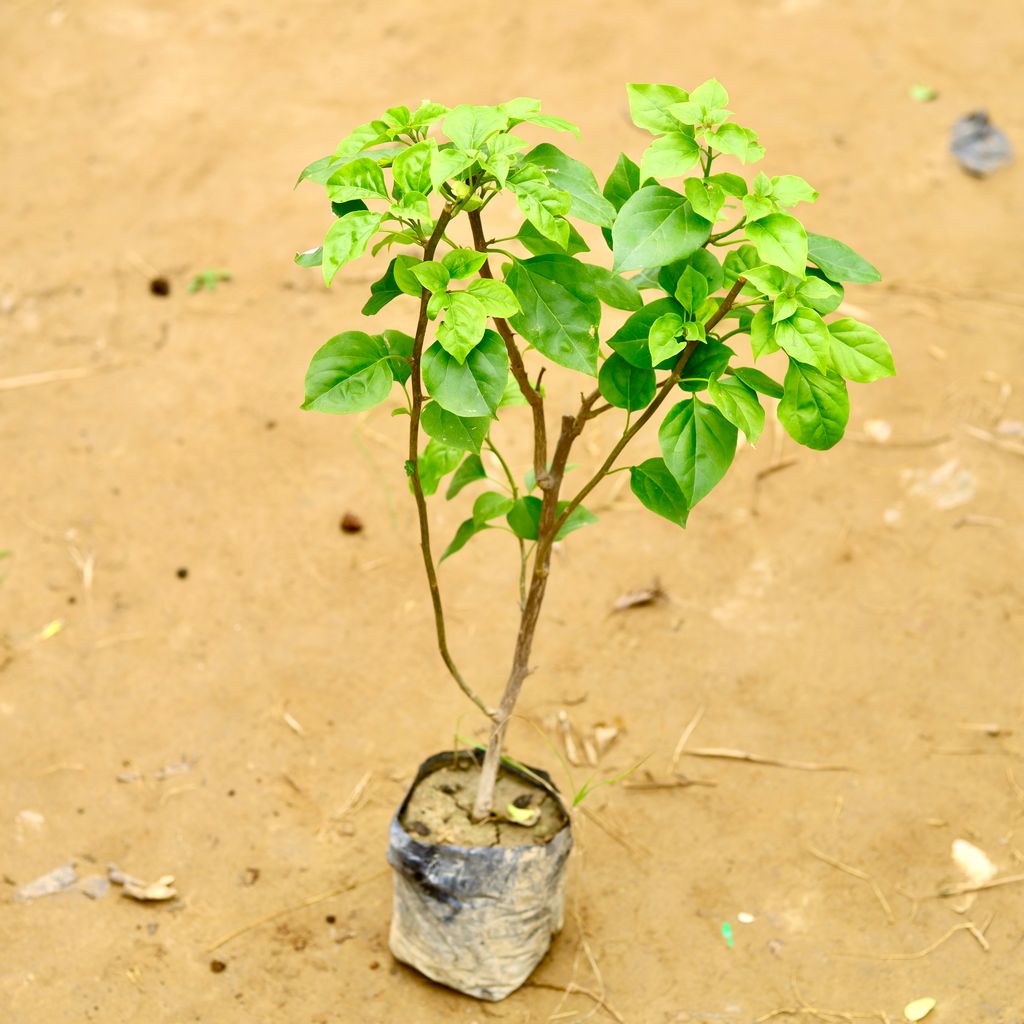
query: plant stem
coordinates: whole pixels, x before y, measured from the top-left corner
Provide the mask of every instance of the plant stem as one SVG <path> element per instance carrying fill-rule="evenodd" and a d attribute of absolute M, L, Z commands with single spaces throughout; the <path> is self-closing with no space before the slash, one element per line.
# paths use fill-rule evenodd
<path fill-rule="evenodd" d="M 514 476 L 506 461 L 494 444 L 489 436 L 485 442 L 489 449 L 496 457 L 506 477 L 510 491 L 513 500 L 517 500 L 519 495 Z M 527 559 L 524 539 L 516 535 L 518 541 L 520 561 L 519 588 L 519 602 L 521 612 L 525 606 L 526 594 L 526 573 Z"/>
<path fill-rule="evenodd" d="M 547 451 L 546 428 L 542 394 L 530 382 L 521 354 L 515 342 L 514 336 L 506 320 L 502 318 L 494 318 L 495 325 L 506 346 L 512 373 L 521 391 L 531 408 L 534 424 L 534 470 L 537 483 L 543 489 L 549 481 L 549 473 L 547 467 Z M 468 213 L 474 245 L 477 251 L 486 253 L 487 246 L 479 210 Z M 479 272 L 481 278 L 493 279 L 489 261 L 485 260 Z"/>
<path fill-rule="evenodd" d="M 468 684 L 457 667 L 448 649 L 444 614 L 436 571 L 431 551 L 429 525 L 426 503 L 419 475 L 419 428 L 423 399 L 421 372 L 421 360 L 428 320 L 427 315 L 428 294 L 425 288 L 421 296 L 419 313 L 412 353 L 410 378 L 412 397 L 410 412 L 409 449 L 410 478 L 417 508 L 421 549 L 432 600 L 439 653 L 454 680 L 469 699 L 489 717 L 493 715 L 480 697 Z M 453 214 L 451 208 L 446 206 L 424 248 L 424 260 L 431 260 Z"/>

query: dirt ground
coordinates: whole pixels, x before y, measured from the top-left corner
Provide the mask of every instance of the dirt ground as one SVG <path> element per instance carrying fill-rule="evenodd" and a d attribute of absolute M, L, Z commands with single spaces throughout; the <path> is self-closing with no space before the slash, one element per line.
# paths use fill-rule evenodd
<path fill-rule="evenodd" d="M 0 1020 L 14 1022 L 519 1022 L 619 1020 L 633 1024 L 748 1023 L 803 1001 L 849 1020 L 899 1021 L 909 1000 L 933 996 L 935 1024 L 1024 1021 L 1024 884 L 982 891 L 970 907 L 929 896 L 960 877 L 949 856 L 954 838 L 974 842 L 1006 876 L 1024 872 L 1024 484 L 1020 242 L 1023 162 L 981 181 L 962 174 L 946 150 L 952 120 L 981 106 L 1024 147 L 1024 31 L 1017 2 L 747 1 L 459 5 L 9 0 L 0 11 L 3 255 L 0 277 L 0 550 L 0 666 Z M 383 408 L 354 421 L 299 412 L 307 357 L 334 332 L 354 326 L 373 270 L 363 260 L 328 290 L 291 255 L 318 242 L 330 219 L 318 188 L 291 189 L 297 170 L 391 103 L 493 101 L 529 94 L 584 128 L 575 152 L 606 173 L 622 148 L 636 157 L 646 142 L 628 121 L 623 84 L 632 80 L 694 84 L 714 74 L 727 85 L 740 120 L 760 130 L 770 173 L 800 173 L 822 192 L 808 226 L 846 240 L 880 267 L 886 283 L 846 294 L 893 343 L 899 378 L 854 391 L 849 441 L 826 455 L 796 448 L 776 427 L 694 514 L 685 533 L 632 506 L 611 481 L 595 497 L 601 523 L 571 538 L 559 555 L 521 712 L 538 725 L 564 707 L 578 728 L 616 721 L 626 730 L 600 763 L 609 774 L 637 761 L 663 779 L 680 732 L 704 708 L 688 747 L 730 747 L 769 757 L 849 766 L 830 773 L 684 756 L 685 773 L 715 786 L 598 789 L 578 816 L 568 925 L 529 985 L 501 1004 L 485 1006 L 432 985 L 389 958 L 389 887 L 383 855 L 388 821 L 420 759 L 481 730 L 432 649 L 432 621 L 402 469 L 401 426 Z M 485 536 L 443 568 L 458 656 L 480 688 L 497 696 L 514 623 L 513 560 L 505 535 Z M 114 863 L 147 881 L 173 873 L 181 898 L 160 906 L 72 892 L 15 904 L 14 888 L 72 859 L 83 879 Z M 568 783 L 538 730 L 519 722 L 511 750 Z M 615 598 L 659 578 L 669 600 L 612 616 Z M 232 281 L 193 296 L 184 285 L 203 268 L 229 269 Z M 435 506 L 437 535 L 447 537 L 465 514 L 463 501 Z M 616 426 L 604 416 L 580 461 L 596 465 Z M 362 534 L 339 532 L 346 509 L 365 520 Z M 891 423 L 890 441 L 873 444 L 868 420 Z M 909 98 L 917 81 L 939 90 L 931 104 Z M 397 303 L 378 325 L 409 328 Z M 150 295 L 153 274 L 169 277 L 170 296 Z M 35 385 L 18 378 L 52 370 L 70 373 Z M 811 848 L 868 876 L 855 877 L 810 852 Z"/>

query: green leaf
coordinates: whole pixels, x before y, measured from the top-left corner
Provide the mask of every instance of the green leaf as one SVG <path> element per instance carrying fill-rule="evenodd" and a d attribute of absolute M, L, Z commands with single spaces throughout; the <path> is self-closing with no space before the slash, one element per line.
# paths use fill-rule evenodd
<path fill-rule="evenodd" d="M 661 266 L 686 257 L 701 247 L 710 235 L 711 224 L 696 214 L 688 200 L 672 190 L 657 185 L 641 187 L 623 206 L 619 212 L 612 230 L 614 259 L 614 269 L 619 272 Z"/>
<path fill-rule="evenodd" d="M 568 232 L 565 246 L 541 234 L 530 222 L 525 221 L 515 238 L 533 255 L 565 254 L 572 255 L 583 252 L 589 251 L 589 247 L 578 231 L 572 224 L 568 224 Z"/>
<path fill-rule="evenodd" d="M 537 540 L 539 525 L 543 499 L 535 496 L 527 496 L 518 499 L 506 516 L 507 523 L 515 534 L 525 540 Z M 566 522 L 557 534 L 556 539 L 561 539 L 577 529 L 597 521 L 597 516 L 580 506 L 571 513 Z M 569 502 L 563 501 L 557 505 L 557 514 L 561 513 Z"/>
<path fill-rule="evenodd" d="M 442 122 L 442 130 L 460 150 L 477 150 L 489 136 L 506 128 L 509 120 L 508 114 L 495 107 L 463 104 L 451 109 Z"/>
<path fill-rule="evenodd" d="M 708 133 L 707 140 L 711 148 L 723 153 L 734 155 L 743 163 L 755 162 L 763 158 L 764 150 L 759 144 L 757 134 L 751 130 L 731 123 L 721 125 L 714 133 Z"/>
<path fill-rule="evenodd" d="M 687 179 L 684 184 L 684 191 L 696 213 L 713 224 L 726 200 L 726 192 L 721 186 L 712 182 L 699 178 L 692 177 Z"/>
<path fill-rule="evenodd" d="M 824 373 L 831 365 L 830 351 L 831 347 L 829 330 L 819 314 L 807 307 L 800 307 L 792 317 L 774 324 L 773 329 L 774 342 L 792 358 L 804 363 L 811 364 Z"/>
<path fill-rule="evenodd" d="M 634 311 L 642 307 L 643 299 L 639 290 L 634 283 L 600 266 L 586 264 L 591 275 L 594 291 L 599 300 L 605 304 L 614 308 L 630 311 Z"/>
<path fill-rule="evenodd" d="M 396 381 L 403 384 L 408 380 L 411 374 L 411 358 L 415 340 L 409 335 L 397 330 L 390 329 L 384 331 L 380 336 L 386 344 L 390 358 L 389 365 Z M 403 408 L 403 412 L 408 411 Z"/>
<path fill-rule="evenodd" d="M 467 279 L 477 272 L 487 260 L 487 254 L 469 249 L 455 249 L 445 254 L 442 260 L 443 265 L 452 279 Z"/>
<path fill-rule="evenodd" d="M 450 483 L 445 496 L 447 500 L 451 500 L 468 485 L 478 480 L 487 478 L 487 473 L 479 455 L 469 453 L 458 467 Z"/>
<path fill-rule="evenodd" d="M 637 164 L 624 154 L 620 155 L 603 188 L 603 194 L 617 212 L 623 205 L 640 187 L 640 172 Z"/>
<path fill-rule="evenodd" d="M 334 153 L 334 158 L 349 157 L 354 156 L 369 147 L 388 141 L 390 137 L 387 124 L 379 119 L 359 126 L 339 142 Z"/>
<path fill-rule="evenodd" d="M 402 289 L 397 284 L 394 274 L 396 258 L 391 260 L 383 276 L 372 284 L 370 288 L 371 295 L 361 311 L 364 316 L 371 316 L 378 312 L 394 299 L 403 294 Z"/>
<path fill-rule="evenodd" d="M 635 125 L 652 133 L 657 134 L 679 130 L 680 122 L 668 112 L 668 108 L 675 104 L 687 101 L 689 97 L 685 91 L 672 85 L 631 83 L 626 86 L 631 117 Z"/>
<path fill-rule="evenodd" d="M 410 267 L 410 271 L 420 284 L 433 294 L 446 291 L 450 278 L 449 271 L 442 263 L 435 261 L 421 262 L 414 266 Z"/>
<path fill-rule="evenodd" d="M 826 450 L 834 446 L 842 437 L 849 417 L 849 401 L 845 382 L 836 373 L 822 374 L 813 367 L 791 359 L 784 383 L 784 395 L 778 406 L 778 418 L 791 437 L 799 443 L 815 450 Z"/>
<path fill-rule="evenodd" d="M 711 377 L 724 373 L 735 353 L 729 346 L 717 341 L 711 341 L 697 346 L 683 370 L 684 375 L 678 385 L 681 390 L 692 392 L 702 391 L 706 388 Z"/>
<path fill-rule="evenodd" d="M 366 211 L 357 211 L 348 214 L 334 222 L 324 239 L 323 249 L 322 273 L 325 284 L 329 286 L 338 270 L 347 263 L 362 254 L 373 235 L 378 229 L 383 218 L 383 214 Z"/>
<path fill-rule="evenodd" d="M 812 203 L 820 194 L 815 190 L 802 178 L 792 175 L 775 176 L 771 179 L 773 199 L 782 207 L 791 207 L 803 202 Z"/>
<path fill-rule="evenodd" d="M 487 435 L 492 421 L 490 417 L 460 417 L 446 410 L 435 401 L 431 401 L 424 406 L 421 418 L 422 427 L 427 434 L 449 447 L 464 451 L 470 451 L 478 454 Z"/>
<path fill-rule="evenodd" d="M 449 108 L 444 105 L 425 100 L 412 114 L 410 121 L 411 127 L 424 128 L 430 126 L 447 113 Z"/>
<path fill-rule="evenodd" d="M 708 282 L 704 275 L 688 264 L 683 271 L 678 280 L 675 291 L 675 297 L 685 309 L 694 314 L 704 303 L 708 297 Z"/>
<path fill-rule="evenodd" d="M 679 486 L 662 458 L 652 458 L 630 468 L 630 480 L 631 490 L 645 507 L 681 527 L 685 527 L 689 511 L 689 507 Z"/>
<path fill-rule="evenodd" d="M 722 266 L 714 254 L 702 247 L 682 261 L 677 261 L 662 268 L 659 273 L 659 284 L 666 293 L 673 294 L 688 266 L 705 278 L 705 298 L 722 288 L 725 280 Z"/>
<path fill-rule="evenodd" d="M 649 341 L 652 363 L 656 365 L 679 354 L 685 346 L 685 342 L 677 340 L 683 331 L 684 320 L 676 312 L 668 312 L 657 318 L 651 326 Z"/>
<path fill-rule="evenodd" d="M 635 367 L 614 351 L 603 363 L 598 378 L 599 389 L 603 398 L 615 407 L 635 411 L 646 407 L 654 397 L 656 390 L 656 379 L 654 370 Z"/>
<path fill-rule="evenodd" d="M 474 521 L 480 526 L 498 517 L 507 515 L 514 505 L 514 500 L 498 492 L 484 492 L 476 498 L 473 506 L 472 515 Z"/>
<path fill-rule="evenodd" d="M 739 277 L 745 275 L 747 269 L 759 266 L 762 262 L 753 245 L 745 244 L 734 250 L 730 250 L 726 255 L 723 264 L 724 283 L 731 285 Z"/>
<path fill-rule="evenodd" d="M 808 233 L 808 257 L 831 281 L 866 284 L 881 281 L 881 276 L 877 269 L 861 257 L 851 248 L 838 240 L 813 233 Z"/>
<path fill-rule="evenodd" d="M 877 330 L 852 318 L 847 317 L 834 321 L 826 326 L 831 339 L 831 356 L 835 368 L 842 377 L 861 383 L 867 383 L 896 374 L 891 349 Z"/>
<path fill-rule="evenodd" d="M 744 433 L 751 445 L 756 444 L 765 423 L 765 413 L 757 398 L 755 391 L 735 376 L 722 377 L 714 376 L 708 380 L 708 395 L 712 402 L 727 419 Z"/>
<path fill-rule="evenodd" d="M 755 314 L 751 322 L 750 331 L 752 350 L 755 360 L 762 355 L 775 353 L 780 347 L 775 339 L 774 328 L 771 321 L 771 309 L 765 306 Z"/>
<path fill-rule="evenodd" d="M 508 180 L 508 188 L 515 194 L 518 207 L 524 216 L 537 230 L 540 234 L 556 242 L 560 249 L 567 249 L 569 242 L 569 224 L 564 218 L 571 206 L 571 198 L 567 192 L 552 187 L 538 168 L 529 165 Z M 534 171 L 534 176 L 527 176 L 524 172 L 529 169 Z"/>
<path fill-rule="evenodd" d="M 418 459 L 419 476 L 424 496 L 430 496 L 436 493 L 440 480 L 458 466 L 464 455 L 464 451 L 458 448 L 452 448 L 435 439 L 431 439 Z"/>
<path fill-rule="evenodd" d="M 594 293 L 590 272 L 586 266 L 569 256 L 547 255 L 514 262 L 505 277 L 522 310 L 510 322 L 512 327 L 543 354 L 560 365 L 592 375 L 597 373 L 598 341 L 593 332 L 600 320 L 601 305 Z"/>
<path fill-rule="evenodd" d="M 594 173 L 583 163 L 570 157 L 553 145 L 545 143 L 536 147 L 524 156 L 523 160 L 541 168 L 554 188 L 566 192 L 570 196 L 571 204 L 568 212 L 574 217 L 601 226 L 610 227 L 615 219 L 615 207 L 601 194 Z"/>
<path fill-rule="evenodd" d="M 320 266 L 322 262 L 323 251 L 322 245 L 296 254 L 294 260 L 296 265 L 306 268 Z"/>
<path fill-rule="evenodd" d="M 487 317 L 482 303 L 473 295 L 466 291 L 448 293 L 448 304 L 443 322 L 438 329 L 437 338 L 442 347 L 460 363 L 465 362 L 467 356 L 480 341 L 484 333 Z"/>
<path fill-rule="evenodd" d="M 421 141 L 405 149 L 395 157 L 392 163 L 392 171 L 395 181 L 402 193 L 411 192 L 426 194 L 430 192 L 432 187 L 430 169 L 432 154 L 435 148 L 427 141 Z"/>
<path fill-rule="evenodd" d="M 747 193 L 748 189 L 746 180 L 741 176 L 730 173 L 724 172 L 709 176 L 706 180 L 711 183 L 716 184 L 720 187 L 728 194 L 736 198 L 743 198 Z"/>
<path fill-rule="evenodd" d="M 418 298 L 422 293 L 422 286 L 418 280 L 412 272 L 413 268 L 419 265 L 422 261 L 412 255 L 403 254 L 396 256 L 393 262 L 393 273 L 396 285 L 403 293 Z"/>
<path fill-rule="evenodd" d="M 795 297 L 785 294 L 779 294 L 774 300 L 772 308 L 772 320 L 773 324 L 777 324 L 781 321 L 786 320 L 794 314 L 800 306 L 800 304 Z"/>
<path fill-rule="evenodd" d="M 676 313 L 682 318 L 684 311 L 681 305 L 672 298 L 662 298 L 649 303 L 631 315 L 619 329 L 608 340 L 607 345 L 633 366 L 643 369 L 650 369 L 652 365 L 649 338 L 652 325 L 658 318 L 667 313 Z"/>
<path fill-rule="evenodd" d="M 460 363 L 438 343 L 431 345 L 423 354 L 422 367 L 423 379 L 430 396 L 445 409 L 462 417 L 494 416 L 499 406 L 507 383 L 509 366 L 507 351 L 503 340 L 493 331 L 487 330 L 479 344 L 470 351 L 464 363 Z"/>
<path fill-rule="evenodd" d="M 689 101 L 698 103 L 707 110 L 714 110 L 724 108 L 728 102 L 728 93 L 718 80 L 711 78 L 690 92 Z"/>
<path fill-rule="evenodd" d="M 433 141 L 429 167 L 431 187 L 436 191 L 449 179 L 459 177 L 475 162 L 475 157 L 456 148 L 437 148 L 437 144 Z"/>
<path fill-rule="evenodd" d="M 694 397 L 676 405 L 665 418 L 659 431 L 659 441 L 665 463 L 678 484 L 687 507 L 691 508 L 710 492 L 726 473 L 734 457 L 737 438 L 737 428 L 722 415 L 717 408 Z"/>
<path fill-rule="evenodd" d="M 526 406 L 528 403 L 521 391 L 514 375 L 510 374 L 506 382 L 502 397 L 499 403 L 499 408 L 522 406 Z M 543 387 L 540 392 L 543 393 Z"/>
<path fill-rule="evenodd" d="M 783 269 L 801 278 L 805 277 L 805 271 L 808 255 L 808 240 L 806 232 L 798 220 L 786 214 L 775 213 L 745 227 L 746 235 L 754 245 L 763 261 Z"/>
<path fill-rule="evenodd" d="M 654 140 L 642 155 L 640 167 L 640 180 L 645 182 L 650 178 L 659 179 L 684 175 L 699 162 L 701 149 L 691 136 L 679 131 L 673 131 Z"/>
<path fill-rule="evenodd" d="M 809 269 L 807 278 L 796 288 L 796 295 L 804 305 L 808 306 L 823 316 L 834 311 L 842 303 L 844 296 L 844 290 L 842 285 L 826 280 L 817 267 Z"/>
<path fill-rule="evenodd" d="M 341 217 L 350 212 L 361 210 L 367 210 L 368 208 L 365 202 L 360 199 L 356 199 L 340 202 L 331 202 L 332 213 L 337 217 Z"/>
<path fill-rule="evenodd" d="M 389 198 L 382 171 L 376 161 L 369 158 L 360 158 L 347 163 L 332 174 L 328 179 L 326 185 L 328 195 L 332 202 L 342 202 L 356 200 Z"/>
<path fill-rule="evenodd" d="M 479 278 L 470 283 L 466 291 L 480 301 L 487 316 L 506 318 L 510 317 L 519 312 L 519 304 L 510 288 L 503 282 L 486 278 Z"/>
<path fill-rule="evenodd" d="M 508 115 L 510 127 L 524 121 L 540 126 L 573 133 L 578 137 L 580 133 L 578 126 L 562 118 L 540 114 L 540 102 L 531 98 L 521 97 L 499 105 L 499 110 Z"/>
<path fill-rule="evenodd" d="M 302 409 L 339 414 L 358 412 L 371 408 L 387 397 L 391 387 L 393 376 L 388 357 L 389 353 L 384 339 L 358 331 L 347 331 L 333 337 L 314 354 L 305 377 L 305 399 Z"/>
<path fill-rule="evenodd" d="M 751 367 L 737 367 L 733 369 L 734 375 L 754 390 L 773 398 L 780 399 L 784 394 L 783 386 L 772 379 L 761 371 Z"/>

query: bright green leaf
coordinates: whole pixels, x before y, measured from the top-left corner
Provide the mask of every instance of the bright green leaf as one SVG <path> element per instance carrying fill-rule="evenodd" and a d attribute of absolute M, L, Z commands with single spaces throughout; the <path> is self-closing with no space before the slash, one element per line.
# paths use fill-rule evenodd
<path fill-rule="evenodd" d="M 810 232 L 808 236 L 808 257 L 831 281 L 866 284 L 881 281 L 881 276 L 877 270 L 848 246 L 838 240 Z"/>
<path fill-rule="evenodd" d="M 681 390 L 692 392 L 703 391 L 707 386 L 710 378 L 724 373 L 735 353 L 729 346 L 717 341 L 712 341 L 705 344 L 698 345 L 684 367 L 683 376 L 678 385 Z"/>
<path fill-rule="evenodd" d="M 392 163 L 392 172 L 396 183 L 402 192 L 415 192 L 425 194 L 431 191 L 432 185 L 430 171 L 431 160 L 435 147 L 425 140 L 405 149 L 395 157 Z"/>
<path fill-rule="evenodd" d="M 431 401 L 424 406 L 421 418 L 422 427 L 427 434 L 449 447 L 479 454 L 483 442 L 489 431 L 492 420 L 490 417 L 461 417 L 449 412 L 435 401 Z"/>
<path fill-rule="evenodd" d="M 683 330 L 683 320 L 676 312 L 668 312 L 659 317 L 651 326 L 649 341 L 652 363 L 656 365 L 679 354 L 686 344 L 678 339 Z"/>
<path fill-rule="evenodd" d="M 533 255 L 559 255 L 563 254 L 574 255 L 578 253 L 589 251 L 589 247 L 573 224 L 568 224 L 568 229 L 565 246 L 542 235 L 529 221 L 525 221 L 515 238 Z"/>
<path fill-rule="evenodd" d="M 635 125 L 654 134 L 675 131 L 680 128 L 680 122 L 668 112 L 668 108 L 675 104 L 687 101 L 689 97 L 685 91 L 672 85 L 656 84 L 630 83 L 626 87 L 631 117 Z"/>
<path fill-rule="evenodd" d="M 895 368 L 891 351 L 881 334 L 873 328 L 847 316 L 826 325 L 831 339 L 831 356 L 835 368 L 842 377 L 861 383 L 867 383 L 895 374 Z"/>
<path fill-rule="evenodd" d="M 451 500 L 467 486 L 475 481 L 487 478 L 486 470 L 479 455 L 472 454 L 467 455 L 458 467 L 450 483 L 445 496 L 447 500 Z"/>
<path fill-rule="evenodd" d="M 482 339 L 468 354 L 461 364 L 438 343 L 431 345 L 423 354 L 422 370 L 424 383 L 430 396 L 445 409 L 462 417 L 494 416 L 499 406 L 508 380 L 509 361 L 505 344 L 494 331 L 486 330 Z"/>
<path fill-rule="evenodd" d="M 378 229 L 383 218 L 383 214 L 366 211 L 357 211 L 348 214 L 334 222 L 324 239 L 322 268 L 323 278 L 326 285 L 330 285 L 337 271 L 348 262 L 362 254 L 373 235 Z"/>
<path fill-rule="evenodd" d="M 774 341 L 792 358 L 804 363 L 812 365 L 824 373 L 831 365 L 831 343 L 829 331 L 819 314 L 807 307 L 800 307 L 790 318 L 774 324 L 773 329 Z"/>
<path fill-rule="evenodd" d="M 634 283 L 602 267 L 586 264 L 591 275 L 596 296 L 606 305 L 622 310 L 633 311 L 642 307 L 643 299 L 639 290 Z"/>
<path fill-rule="evenodd" d="M 437 337 L 442 347 L 454 357 L 457 362 L 463 363 L 469 353 L 480 341 L 483 336 L 487 318 L 482 303 L 473 295 L 466 291 L 448 293 L 448 304 L 444 321 L 439 327 Z"/>
<path fill-rule="evenodd" d="M 738 378 L 754 390 L 773 398 L 780 399 L 784 392 L 783 386 L 756 368 L 750 367 L 735 367 L 733 372 Z"/>
<path fill-rule="evenodd" d="M 598 378 L 599 390 L 604 399 L 617 408 L 635 411 L 646 407 L 653 399 L 656 389 L 656 379 L 654 370 L 634 367 L 614 351 L 603 363 Z"/>
<path fill-rule="evenodd" d="M 784 383 L 784 395 L 778 406 L 778 418 L 790 436 L 799 443 L 813 449 L 824 450 L 831 448 L 842 438 L 849 416 L 849 401 L 845 382 L 834 371 L 825 376 L 813 367 L 791 359 Z"/>
<path fill-rule="evenodd" d="M 686 257 L 701 247 L 710 235 L 711 224 L 696 214 L 685 197 L 669 189 L 658 186 L 645 186 L 635 193 L 623 206 L 619 212 L 612 230 L 613 237 L 614 269 L 619 272 L 661 266 Z"/>
<path fill-rule="evenodd" d="M 640 179 L 643 183 L 652 178 L 659 179 L 684 175 L 699 162 L 701 150 L 695 140 L 690 136 L 679 131 L 673 131 L 654 140 L 642 155 L 640 167 Z"/>
<path fill-rule="evenodd" d="M 716 131 L 708 133 L 707 140 L 711 148 L 723 153 L 734 155 L 743 163 L 756 162 L 764 157 L 764 149 L 759 145 L 757 133 L 750 130 L 731 123 L 721 125 Z"/>
<path fill-rule="evenodd" d="M 781 207 L 791 207 L 803 202 L 812 203 L 820 194 L 815 190 L 802 178 L 792 175 L 772 177 L 772 193 L 775 200 Z"/>
<path fill-rule="evenodd" d="M 464 249 L 455 249 L 445 254 L 442 261 L 449 274 L 451 279 L 467 279 L 477 272 L 487 259 L 487 255 L 476 250 Z"/>
<path fill-rule="evenodd" d="M 805 275 L 805 270 L 808 257 L 808 239 L 805 230 L 798 220 L 786 214 L 775 213 L 745 227 L 746 235 L 754 245 L 763 261 L 783 269 L 802 279 Z"/>
<path fill-rule="evenodd" d="M 681 489 L 662 458 L 652 458 L 630 468 L 630 480 L 631 490 L 645 507 L 681 527 L 685 527 L 689 511 L 689 507 Z"/>
<path fill-rule="evenodd" d="M 687 507 L 691 508 L 707 495 L 726 473 L 734 457 L 737 439 L 737 428 L 731 423 L 713 406 L 695 397 L 677 404 L 666 417 L 659 431 L 659 441 L 665 463 L 678 484 Z"/>
<path fill-rule="evenodd" d="M 359 412 L 370 408 L 384 400 L 389 394 L 393 378 L 387 346 L 383 338 L 371 336 L 361 331 L 348 331 L 333 337 L 314 354 L 305 377 L 305 398 L 302 409 L 339 414 Z"/>
<path fill-rule="evenodd" d="M 446 475 L 456 469 L 465 454 L 462 449 L 449 447 L 433 437 L 418 458 L 419 476 L 424 495 L 430 496 L 435 493 L 441 479 Z"/>
<path fill-rule="evenodd" d="M 756 313 L 751 322 L 750 331 L 752 350 L 755 360 L 762 355 L 770 354 L 778 351 L 779 347 L 774 335 L 774 327 L 771 321 L 771 311 L 769 307 L 764 307 Z"/>
<path fill-rule="evenodd" d="M 663 315 L 671 312 L 683 317 L 684 313 L 683 307 L 672 298 L 662 298 L 649 303 L 631 315 L 625 322 L 608 340 L 607 345 L 634 366 L 643 369 L 648 369 L 652 367 L 649 339 L 651 327 L 656 320 Z"/>
<path fill-rule="evenodd" d="M 756 444 L 765 423 L 765 413 L 757 398 L 755 391 L 735 376 L 721 377 L 710 377 L 708 384 L 708 395 L 712 402 L 727 419 L 744 433 L 751 445 Z"/>
<path fill-rule="evenodd" d="M 320 266 L 322 262 L 323 251 L 322 245 L 296 254 L 294 258 L 295 265 L 305 268 Z"/>
<path fill-rule="evenodd" d="M 332 174 L 326 184 L 328 195 L 333 202 L 343 202 L 353 200 L 388 198 L 387 190 L 382 172 L 376 161 L 368 158 L 360 158 L 347 163 Z"/>
<path fill-rule="evenodd" d="M 584 164 L 570 157 L 553 145 L 545 143 L 536 147 L 523 157 L 524 161 L 539 167 L 544 171 L 551 186 L 570 195 L 569 213 L 576 218 L 601 226 L 610 227 L 615 219 L 615 207 L 601 194 L 594 173 Z"/>
<path fill-rule="evenodd" d="M 694 177 L 686 180 L 684 184 L 685 193 L 696 213 L 713 224 L 726 200 L 726 192 L 721 186 L 703 179 Z"/>
<path fill-rule="evenodd" d="M 495 107 L 463 104 L 451 109 L 444 118 L 442 125 L 443 131 L 459 149 L 466 151 L 478 149 L 490 135 L 507 128 L 509 118 L 507 114 Z"/>
<path fill-rule="evenodd" d="M 513 316 L 521 309 L 513 291 L 503 282 L 485 278 L 479 278 L 470 283 L 466 291 L 480 301 L 487 316 L 506 318 Z"/>
<path fill-rule="evenodd" d="M 443 292 L 447 289 L 450 279 L 448 268 L 442 263 L 436 261 L 420 262 L 409 269 L 411 273 L 423 287 L 432 293 Z"/>

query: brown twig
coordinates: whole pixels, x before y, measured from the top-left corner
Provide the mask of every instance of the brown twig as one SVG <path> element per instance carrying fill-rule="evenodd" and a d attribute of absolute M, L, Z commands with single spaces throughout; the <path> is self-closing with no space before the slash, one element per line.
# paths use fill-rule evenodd
<path fill-rule="evenodd" d="M 885 914 L 889 924 L 895 924 L 895 917 L 890 904 L 880 887 L 873 877 L 866 872 L 846 864 L 828 855 L 812 846 L 806 846 L 807 851 L 813 856 L 827 864 L 853 877 L 866 882 L 870 885 Z"/>
<path fill-rule="evenodd" d="M 421 293 L 419 314 L 412 352 L 410 380 L 412 395 L 409 432 L 409 461 L 411 469 L 410 477 L 417 508 L 422 555 L 431 594 L 439 652 L 447 668 L 459 687 L 474 704 L 490 718 L 493 714 L 477 693 L 469 686 L 456 665 L 447 645 L 445 619 L 436 570 L 431 551 L 429 523 L 425 497 L 419 475 L 419 425 L 424 400 L 421 375 L 421 362 L 428 320 L 427 311 L 429 296 L 425 287 Z M 432 234 L 424 247 L 424 261 L 431 260 L 452 216 L 452 209 L 446 206 L 439 217 Z"/>
<path fill-rule="evenodd" d="M 764 765 L 806 771 L 855 771 L 852 767 L 834 764 L 825 764 L 790 760 L 763 756 L 729 748 L 702 748 L 683 751 L 686 756 L 735 760 Z"/>
<path fill-rule="evenodd" d="M 883 961 L 905 961 L 921 959 L 927 957 L 960 931 L 967 931 L 977 941 L 984 951 L 988 952 L 990 947 L 984 933 L 990 925 L 992 920 L 991 915 L 988 920 L 980 929 L 972 922 L 962 922 L 952 927 L 938 939 L 923 949 L 912 953 L 877 954 L 869 953 L 839 953 L 838 955 L 849 958 L 878 960 Z"/>

